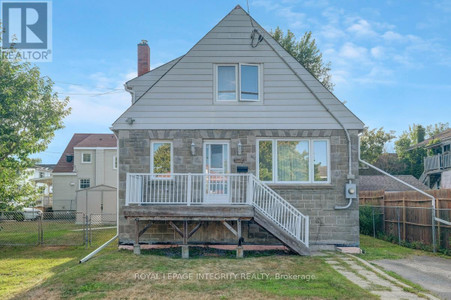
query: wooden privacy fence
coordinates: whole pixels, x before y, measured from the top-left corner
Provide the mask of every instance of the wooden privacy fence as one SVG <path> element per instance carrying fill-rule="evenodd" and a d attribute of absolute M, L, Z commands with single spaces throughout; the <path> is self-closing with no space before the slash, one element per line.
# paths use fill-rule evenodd
<path fill-rule="evenodd" d="M 381 229 L 384 234 L 397 237 L 401 240 L 411 242 L 420 242 L 427 245 L 432 245 L 432 210 L 431 199 L 422 194 L 415 191 L 397 192 L 375 191 L 361 191 L 359 194 L 359 200 L 360 206 L 368 206 L 377 208 L 377 214 L 379 214 L 382 222 Z M 441 190 L 431 190 L 426 192 L 436 198 L 436 216 L 447 221 L 451 221 L 451 189 L 445 189 Z M 436 221 L 436 227 L 437 241 L 442 248 L 450 249 L 450 235 L 451 227 Z"/>

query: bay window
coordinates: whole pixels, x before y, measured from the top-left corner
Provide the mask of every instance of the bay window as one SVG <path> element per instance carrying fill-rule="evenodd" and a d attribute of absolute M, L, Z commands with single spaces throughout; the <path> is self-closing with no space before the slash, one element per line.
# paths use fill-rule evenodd
<path fill-rule="evenodd" d="M 262 139 L 257 141 L 257 173 L 259 179 L 266 182 L 281 183 L 326 183 L 330 182 L 329 153 L 329 141 L 324 139 Z"/>

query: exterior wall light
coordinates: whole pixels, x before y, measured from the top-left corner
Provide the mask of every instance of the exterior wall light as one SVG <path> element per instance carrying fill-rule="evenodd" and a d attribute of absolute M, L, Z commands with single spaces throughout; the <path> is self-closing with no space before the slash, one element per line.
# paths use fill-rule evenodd
<path fill-rule="evenodd" d="M 195 145 L 193 141 L 191 144 L 191 153 L 193 157 L 195 154 Z"/>
<path fill-rule="evenodd" d="M 241 155 L 242 153 L 242 146 L 241 141 L 239 141 L 238 146 L 238 155 Z"/>

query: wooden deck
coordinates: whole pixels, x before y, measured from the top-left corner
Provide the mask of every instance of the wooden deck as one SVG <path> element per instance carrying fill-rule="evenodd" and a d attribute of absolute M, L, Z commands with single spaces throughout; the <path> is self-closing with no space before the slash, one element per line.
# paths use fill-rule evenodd
<path fill-rule="evenodd" d="M 194 205 L 190 206 L 182 205 L 142 205 L 140 206 L 132 206 L 124 207 L 123 213 L 126 218 L 138 218 L 141 220 L 184 220 L 207 221 L 236 220 L 251 220 L 254 216 L 254 208 L 250 205 L 204 205 L 200 206 Z"/>

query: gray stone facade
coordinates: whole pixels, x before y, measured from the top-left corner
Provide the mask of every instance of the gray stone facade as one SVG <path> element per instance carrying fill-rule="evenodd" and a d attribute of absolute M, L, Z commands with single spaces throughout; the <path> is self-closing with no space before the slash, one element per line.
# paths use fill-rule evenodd
<path fill-rule="evenodd" d="M 345 206 L 348 202 L 344 197 L 344 188 L 347 180 L 348 166 L 348 147 L 346 138 L 343 130 L 118 130 L 117 134 L 119 141 L 119 194 L 120 216 L 119 230 L 121 243 L 132 243 L 134 226 L 127 222 L 122 213 L 125 203 L 126 173 L 150 173 L 150 144 L 152 140 L 170 140 L 173 144 L 174 173 L 202 173 L 203 161 L 202 152 L 203 142 L 207 140 L 226 140 L 230 142 L 231 173 L 236 173 L 237 166 L 247 166 L 250 172 L 256 174 L 256 140 L 260 138 L 326 138 L 330 140 L 330 152 L 331 183 L 326 185 L 310 184 L 267 184 L 285 199 L 291 203 L 304 214 L 310 216 L 310 243 L 312 248 L 327 247 L 333 245 L 359 245 L 359 222 L 358 201 L 354 201 L 350 208 L 345 210 L 334 210 L 335 205 Z M 236 238 L 221 224 L 213 222 L 208 222 L 190 239 L 190 243 L 236 243 Z M 144 242 L 162 242 L 169 243 L 182 241 L 179 237 L 167 223 L 162 222 L 152 227 L 140 240 Z M 246 243 L 253 244 L 273 244 L 279 242 L 263 229 L 252 222 L 243 222 L 243 233 Z M 358 175 L 358 130 L 349 130 L 352 141 L 353 174 Z M 237 146 L 241 141 L 242 147 L 242 154 L 238 155 Z M 191 143 L 195 143 L 195 155 L 191 154 Z"/>

